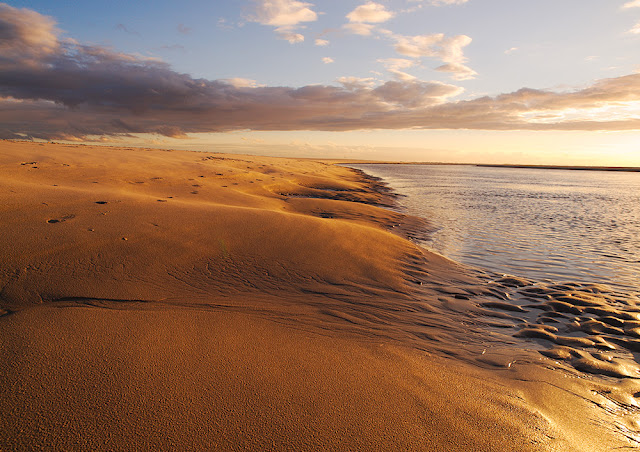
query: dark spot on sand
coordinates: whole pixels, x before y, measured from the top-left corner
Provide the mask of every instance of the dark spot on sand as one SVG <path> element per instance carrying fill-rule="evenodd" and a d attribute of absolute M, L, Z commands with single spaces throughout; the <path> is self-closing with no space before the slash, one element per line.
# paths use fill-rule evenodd
<path fill-rule="evenodd" d="M 109 203 L 106 201 L 97 201 L 94 203 L 98 204 L 102 204 L 101 205 Z"/>
<path fill-rule="evenodd" d="M 51 219 L 47 220 L 47 223 L 51 224 L 60 223 L 75 218 L 75 215 L 71 214 L 69 214 L 57 219 Z"/>

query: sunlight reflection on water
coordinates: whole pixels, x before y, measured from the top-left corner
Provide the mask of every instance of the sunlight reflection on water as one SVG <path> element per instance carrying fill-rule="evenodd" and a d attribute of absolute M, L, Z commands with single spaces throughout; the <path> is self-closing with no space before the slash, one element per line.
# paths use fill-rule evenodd
<path fill-rule="evenodd" d="M 426 218 L 436 229 L 423 245 L 459 262 L 497 272 L 513 274 L 538 280 L 553 280 L 606 283 L 621 289 L 638 290 L 640 278 L 640 173 L 501 168 L 448 165 L 351 165 L 383 179 L 398 193 L 406 195 L 398 200 L 404 212 Z"/>

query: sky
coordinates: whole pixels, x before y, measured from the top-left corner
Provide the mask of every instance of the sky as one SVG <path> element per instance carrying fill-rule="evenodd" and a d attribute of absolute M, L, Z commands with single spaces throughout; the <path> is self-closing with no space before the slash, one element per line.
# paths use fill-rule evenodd
<path fill-rule="evenodd" d="M 640 0 L 389 0 L 385 1 L 211 0 L 65 1 L 37 0 L 0 3 L 0 138 L 83 142 L 284 156 L 440 162 L 640 166 Z"/>

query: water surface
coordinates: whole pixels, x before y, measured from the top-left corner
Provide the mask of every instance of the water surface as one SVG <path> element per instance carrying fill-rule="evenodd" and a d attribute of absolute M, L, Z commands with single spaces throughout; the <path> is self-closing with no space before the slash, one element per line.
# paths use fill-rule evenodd
<path fill-rule="evenodd" d="M 351 165 L 383 179 L 398 193 L 404 195 L 399 201 L 404 212 L 427 219 L 435 229 L 423 245 L 453 260 L 492 271 L 541 280 L 605 283 L 622 290 L 639 290 L 640 278 L 640 173 L 546 169 L 480 167 L 461 165 L 414 165 L 376 164 L 372 165 Z"/>

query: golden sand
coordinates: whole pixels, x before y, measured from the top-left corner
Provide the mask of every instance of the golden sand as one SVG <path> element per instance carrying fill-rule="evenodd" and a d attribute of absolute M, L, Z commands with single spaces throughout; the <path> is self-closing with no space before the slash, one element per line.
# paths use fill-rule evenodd
<path fill-rule="evenodd" d="M 494 291 L 472 272 L 420 248 L 402 236 L 420 226 L 417 221 L 379 206 L 391 202 L 374 180 L 330 162 L 175 151 L 2 141 L 0 153 L 0 449 L 113 450 L 603 450 L 634 445 L 636 379 L 610 381 L 591 379 L 558 365 L 576 346 L 546 328 L 521 329 L 526 338 L 550 334 L 557 345 L 546 356 L 518 348 L 490 332 L 506 319 L 495 302 L 473 300 Z"/>

